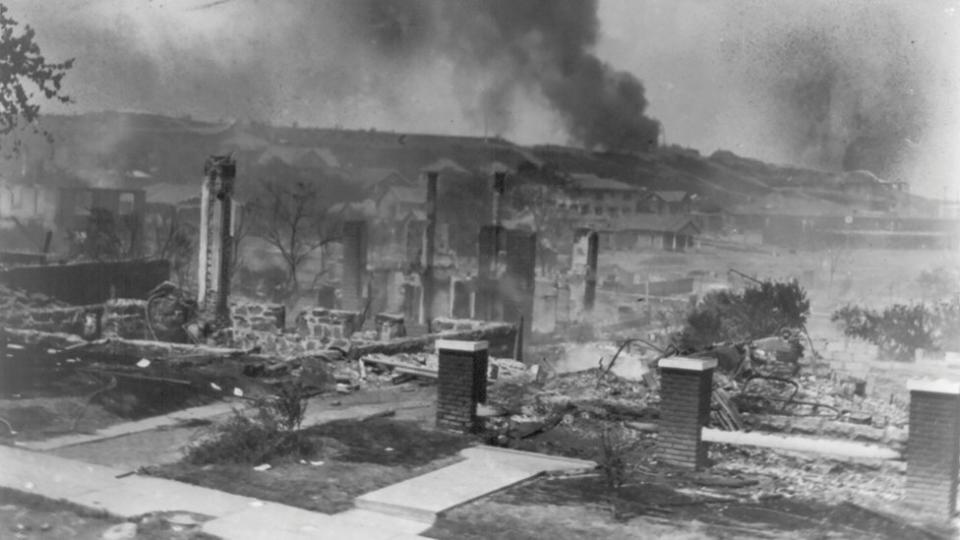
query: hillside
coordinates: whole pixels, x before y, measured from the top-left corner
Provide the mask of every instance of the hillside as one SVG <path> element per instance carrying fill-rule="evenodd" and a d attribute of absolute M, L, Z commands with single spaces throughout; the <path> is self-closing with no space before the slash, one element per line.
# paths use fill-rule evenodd
<path fill-rule="evenodd" d="M 769 164 L 721 150 L 705 157 L 696 151 L 672 146 L 641 154 L 605 153 L 551 145 L 524 147 L 500 138 L 492 138 L 352 130 L 269 126 L 260 124 L 214 123 L 135 112 L 105 112 L 70 116 L 47 116 L 42 125 L 54 138 L 52 146 L 40 137 L 27 140 L 21 157 L 0 162 L 0 175 L 12 181 L 27 181 L 57 185 L 82 184 L 101 186 L 147 187 L 157 184 L 189 184 L 199 179 L 204 161 L 209 154 L 235 152 L 240 171 L 254 171 L 268 175 L 293 167 L 304 174 L 333 175 L 362 186 L 373 171 L 393 171 L 414 180 L 425 169 L 485 178 L 493 169 L 506 169 L 536 181 L 577 173 L 590 173 L 652 190 L 684 190 L 697 194 L 701 208 L 726 210 L 803 207 L 805 213 L 843 213 L 844 207 L 929 215 L 930 201 L 892 190 L 849 189 L 848 175 Z M 884 200 L 877 201 L 876 192 L 881 192 Z M 772 197 L 777 204 L 765 202 Z"/>

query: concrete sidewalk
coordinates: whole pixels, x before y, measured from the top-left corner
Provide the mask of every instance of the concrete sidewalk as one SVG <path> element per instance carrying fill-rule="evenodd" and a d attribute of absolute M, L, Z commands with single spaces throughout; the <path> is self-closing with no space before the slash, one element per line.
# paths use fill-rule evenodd
<path fill-rule="evenodd" d="M 295 540 L 319 539 L 410 540 L 430 527 L 438 514 L 547 471 L 572 470 L 595 467 L 592 462 L 486 447 L 474 447 L 462 451 L 465 461 L 362 496 L 357 501 L 357 508 L 340 514 L 328 515 L 164 479 L 125 474 L 122 470 L 13 447 L 0 446 L 0 486 L 70 502 L 125 518 L 132 518 L 153 512 L 184 511 L 211 517 L 202 526 L 203 531 L 230 540 L 284 539 Z"/>
<path fill-rule="evenodd" d="M 168 480 L 138 476 L 126 476 L 119 470 L 10 447 L 0 447 L 0 486 L 6 487 L 54 499 L 60 499 L 125 518 L 133 518 L 150 512 L 186 511 L 211 517 L 202 527 L 203 531 L 230 540 L 261 540 L 266 538 L 287 540 L 334 539 L 406 540 L 420 538 L 414 533 L 427 529 L 429 524 L 412 527 L 409 521 L 371 520 L 366 524 L 352 516 L 328 515 Z"/>
<path fill-rule="evenodd" d="M 470 502 L 488 494 L 502 490 L 528 479 L 550 471 L 593 469 L 597 466 L 595 462 L 485 446 L 464 449 L 461 453 L 467 460 L 452 465 L 358 497 L 355 502 L 358 508 L 430 523 L 442 512 Z"/>
<path fill-rule="evenodd" d="M 215 421 L 233 414 L 234 408 L 247 410 L 251 406 L 248 402 L 227 402 L 194 408 L 140 421 L 119 424 L 90 435 L 83 434 L 66 436 L 40 441 L 17 442 L 16 446 L 28 449 L 48 451 L 61 457 L 133 471 L 143 467 L 175 462 L 182 458 L 184 449 L 208 428 L 204 426 L 190 427 L 189 420 L 203 419 Z M 409 400 L 397 402 L 375 402 L 330 406 L 328 398 L 311 400 L 304 422 L 304 427 L 338 420 L 360 418 L 392 410 L 396 411 L 399 418 L 433 407 L 433 400 L 412 396 Z"/>

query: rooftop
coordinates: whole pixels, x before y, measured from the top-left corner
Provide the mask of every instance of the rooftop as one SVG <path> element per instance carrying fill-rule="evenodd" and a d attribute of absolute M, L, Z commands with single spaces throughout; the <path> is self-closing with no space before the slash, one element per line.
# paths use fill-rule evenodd
<path fill-rule="evenodd" d="M 675 233 L 689 226 L 691 226 L 699 232 L 700 228 L 690 216 L 684 215 L 638 214 L 637 214 L 620 219 L 616 230 L 633 230 L 663 232 L 671 232 Z"/>
<path fill-rule="evenodd" d="M 572 181 L 571 185 L 574 189 L 589 190 L 628 191 L 640 191 L 635 187 L 620 181 L 608 178 L 603 178 L 590 173 L 571 173 L 570 177 Z"/>

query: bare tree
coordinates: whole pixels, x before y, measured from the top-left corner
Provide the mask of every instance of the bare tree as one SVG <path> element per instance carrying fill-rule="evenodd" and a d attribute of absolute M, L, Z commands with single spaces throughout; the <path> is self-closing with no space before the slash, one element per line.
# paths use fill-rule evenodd
<path fill-rule="evenodd" d="M 176 209 L 171 208 L 169 212 L 164 214 L 155 230 L 153 252 L 154 256 L 168 261 L 180 287 L 187 287 L 190 281 L 190 272 L 196 255 L 193 238 L 197 236 L 198 232 L 195 228 L 179 219 Z"/>
<path fill-rule="evenodd" d="M 282 258 L 287 275 L 284 294 L 287 300 L 295 299 L 300 291 L 299 272 L 312 254 L 324 245 L 334 240 L 328 229 L 328 210 L 317 184 L 303 180 L 260 181 L 260 193 L 248 206 L 248 212 L 253 220 L 251 234 L 262 239 L 277 250 Z"/>
<path fill-rule="evenodd" d="M 251 216 L 256 210 L 256 205 L 252 203 L 238 203 L 232 216 L 233 230 L 233 234 L 231 238 L 232 244 L 230 266 L 230 279 L 234 280 L 240 268 L 244 265 L 244 261 L 242 247 L 243 242 L 249 235 L 253 226 L 254 221 Z"/>
<path fill-rule="evenodd" d="M 563 218 L 563 213 L 557 205 L 556 188 L 548 185 L 530 183 L 517 186 L 513 191 L 513 204 L 516 210 L 529 212 L 532 218 L 533 231 L 537 236 L 537 260 L 543 268 L 546 261 L 545 252 L 545 247 L 550 240 L 556 240 L 554 233 L 560 229 L 559 225 Z"/>

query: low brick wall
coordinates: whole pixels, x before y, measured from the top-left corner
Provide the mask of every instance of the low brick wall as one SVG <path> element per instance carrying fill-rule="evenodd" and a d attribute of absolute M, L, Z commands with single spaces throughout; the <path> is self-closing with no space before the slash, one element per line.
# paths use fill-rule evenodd
<path fill-rule="evenodd" d="M 284 307 L 279 305 L 239 304 L 232 307 L 231 314 L 233 325 L 229 332 L 229 341 L 232 347 L 248 350 L 258 346 L 263 353 L 277 354 L 283 356 L 296 356 L 326 349 L 330 347 L 350 348 L 350 338 L 358 326 L 359 314 L 355 312 L 320 308 L 313 308 L 300 313 L 295 320 L 294 327 L 289 329 L 284 327 L 286 316 Z"/>
<path fill-rule="evenodd" d="M 348 339 L 357 329 L 360 314 L 358 312 L 341 310 L 333 310 L 322 308 L 314 308 L 300 313 L 296 318 L 295 327 L 298 334 L 305 337 L 323 340 L 335 340 Z"/>
<path fill-rule="evenodd" d="M 60 307 L 34 309 L 0 311 L 0 326 L 19 329 L 58 333 L 66 333 L 81 336 L 87 339 L 97 339 L 100 335 L 100 325 L 104 307 L 100 305 L 86 306 Z"/>
<path fill-rule="evenodd" d="M 403 315 L 396 314 L 380 313 L 375 316 L 375 324 L 377 331 L 377 338 L 381 341 L 387 341 L 398 338 L 406 337 L 406 332 L 405 321 Z"/>
<path fill-rule="evenodd" d="M 285 329 L 286 311 L 285 306 L 277 304 L 264 304 L 244 303 L 230 305 L 230 315 L 233 328 L 244 329 L 262 332 L 273 332 Z"/>

